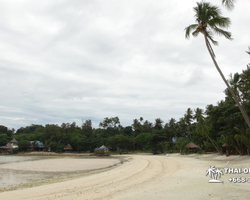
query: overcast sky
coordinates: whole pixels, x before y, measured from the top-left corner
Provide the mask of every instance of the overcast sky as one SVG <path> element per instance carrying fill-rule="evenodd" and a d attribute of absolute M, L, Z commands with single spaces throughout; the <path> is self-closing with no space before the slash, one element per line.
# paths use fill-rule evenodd
<path fill-rule="evenodd" d="M 205 46 L 203 36 L 186 40 L 184 36 L 184 28 L 194 22 L 194 15 L 193 8 L 198 0 L 178 0 L 172 1 L 156 0 L 59 0 L 0 0 L 0 124 L 16 129 L 34 124 L 50 124 L 54 123 L 60 125 L 64 122 L 76 122 L 80 127 L 82 120 L 91 119 L 95 129 L 105 117 L 113 117 L 118 116 L 123 126 L 131 125 L 133 119 L 141 117 L 152 122 L 157 118 L 161 118 L 166 124 L 172 116 L 178 121 L 188 108 L 194 109 L 198 107 L 204 109 L 209 104 L 214 104 L 223 99 L 225 86 L 214 66 Z M 233 36 L 234 40 L 230 41 L 218 36 L 219 46 L 214 48 L 218 62 L 227 79 L 230 73 L 242 72 L 249 62 L 250 58 L 245 52 L 250 45 L 249 36 L 250 32 L 249 15 L 250 1 L 242 0 L 237 2 L 232 13 L 221 7 L 221 0 L 210 0 L 211 4 L 220 6 L 223 16 L 230 17 L 232 24 L 229 30 Z"/>

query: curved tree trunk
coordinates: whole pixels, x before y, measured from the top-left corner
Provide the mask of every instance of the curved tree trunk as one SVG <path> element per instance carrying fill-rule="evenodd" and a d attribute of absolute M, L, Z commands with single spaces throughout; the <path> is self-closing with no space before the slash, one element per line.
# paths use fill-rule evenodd
<path fill-rule="evenodd" d="M 233 98 L 240 110 L 249 128 L 250 128 L 250 121 L 248 116 L 243 106 L 244 105 L 241 105 L 239 100 L 237 96 L 236 96 L 234 92 L 225 78 L 217 63 L 215 59 L 214 53 L 210 44 L 207 38 L 207 36 L 205 32 L 204 35 L 206 46 L 213 61 L 215 66 L 223 80 L 231 94 L 232 94 Z"/>
<path fill-rule="evenodd" d="M 206 135 L 209 139 L 210 141 L 216 149 L 220 155 L 222 155 L 222 151 L 219 150 L 219 149 L 212 140 L 206 132 Z"/>

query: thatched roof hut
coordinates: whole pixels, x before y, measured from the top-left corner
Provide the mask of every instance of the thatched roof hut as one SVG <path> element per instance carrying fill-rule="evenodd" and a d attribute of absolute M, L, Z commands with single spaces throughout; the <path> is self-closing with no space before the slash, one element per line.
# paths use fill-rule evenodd
<path fill-rule="evenodd" d="M 7 149 L 13 149 L 13 145 L 12 147 L 11 143 L 8 143 L 2 148 Z"/>
<path fill-rule="evenodd" d="M 12 143 L 16 143 L 17 145 L 18 141 L 15 139 L 13 139 L 9 142 Z"/>
<path fill-rule="evenodd" d="M 64 151 L 67 152 L 71 152 L 73 149 L 70 144 L 68 144 L 64 147 Z"/>
<path fill-rule="evenodd" d="M 188 143 L 185 147 L 185 148 L 190 149 L 197 149 L 200 147 L 198 146 L 192 142 Z"/>
<path fill-rule="evenodd" d="M 13 148 L 18 148 L 18 141 L 15 139 L 13 139 L 9 142 Z"/>
<path fill-rule="evenodd" d="M 230 145 L 226 143 L 225 143 L 221 146 L 224 147 L 230 147 Z"/>

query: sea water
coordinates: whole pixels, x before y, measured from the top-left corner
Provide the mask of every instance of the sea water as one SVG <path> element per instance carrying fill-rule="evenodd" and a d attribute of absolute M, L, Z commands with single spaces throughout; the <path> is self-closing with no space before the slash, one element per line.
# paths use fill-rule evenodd
<path fill-rule="evenodd" d="M 0 156 L 0 191 L 3 191 L 23 184 L 30 183 L 34 182 L 38 180 L 42 180 L 48 178 L 48 174 L 33 172 L 22 170 L 23 169 L 17 170 L 13 170 L 6 168 L 1 168 L 1 166 L 4 166 L 4 164 L 11 163 L 21 162 L 44 159 L 43 157 L 35 156 L 23 156 L 7 155 Z"/>

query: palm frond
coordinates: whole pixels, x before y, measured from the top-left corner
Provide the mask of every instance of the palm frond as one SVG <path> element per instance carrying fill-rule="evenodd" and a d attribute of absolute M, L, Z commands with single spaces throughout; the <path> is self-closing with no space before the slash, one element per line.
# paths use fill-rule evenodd
<path fill-rule="evenodd" d="M 208 24 L 210 24 L 208 25 L 212 27 L 217 26 L 224 28 L 228 28 L 231 24 L 231 23 L 230 19 L 225 17 L 218 16 L 216 17 L 215 17 L 210 20 L 209 20 Z"/>
<path fill-rule="evenodd" d="M 234 2 L 235 4 L 236 0 L 222 0 L 222 4 L 229 10 L 232 10 L 234 7 Z"/>
<path fill-rule="evenodd" d="M 200 31 L 196 30 L 192 32 L 193 37 L 197 37 L 199 35 Z"/>
<path fill-rule="evenodd" d="M 250 51 L 245 51 L 249 54 L 250 54 Z M 250 47 L 247 48 L 250 50 Z"/>
<path fill-rule="evenodd" d="M 206 35 L 213 44 L 217 46 L 219 43 L 213 39 L 211 31 L 206 31 Z"/>
<path fill-rule="evenodd" d="M 184 29 L 185 31 L 185 36 L 188 40 L 190 38 L 190 34 L 192 30 L 195 30 L 198 26 L 198 24 L 194 24 L 190 25 Z"/>
<path fill-rule="evenodd" d="M 227 31 L 225 31 L 217 27 L 213 27 L 215 28 L 213 29 L 216 34 L 225 36 L 227 39 L 232 40 L 234 39 L 232 38 L 231 37 L 231 33 Z"/>

